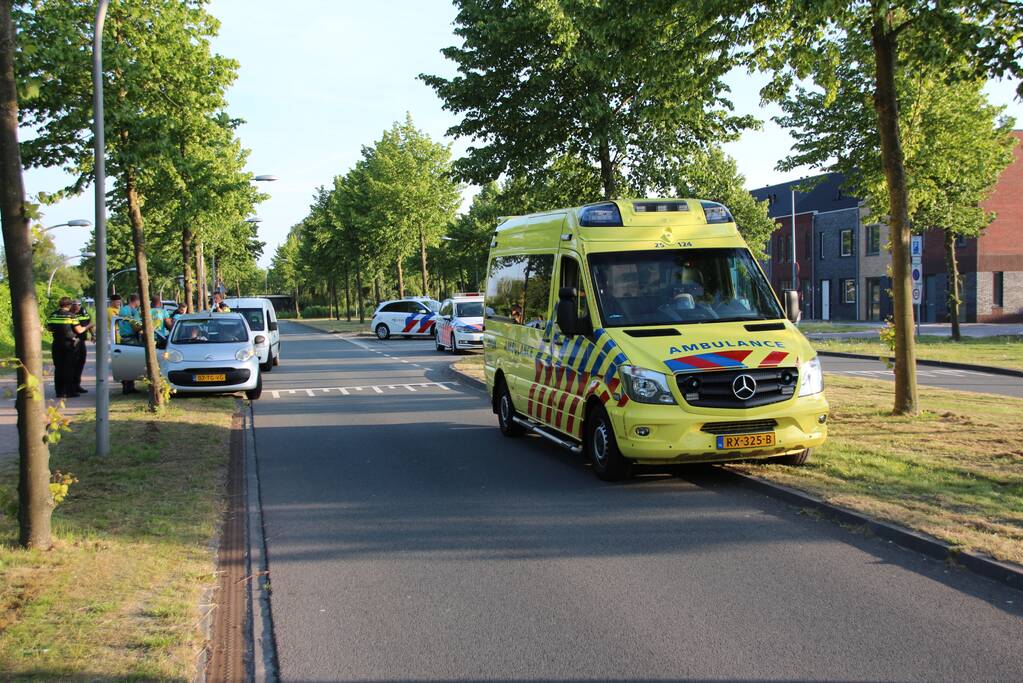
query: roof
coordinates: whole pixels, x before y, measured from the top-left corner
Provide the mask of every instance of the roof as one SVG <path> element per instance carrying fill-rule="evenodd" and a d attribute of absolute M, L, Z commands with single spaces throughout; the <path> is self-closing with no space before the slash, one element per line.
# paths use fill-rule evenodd
<path fill-rule="evenodd" d="M 234 312 L 224 313 L 217 313 L 210 311 L 202 311 L 193 313 L 185 314 L 178 316 L 177 321 L 196 320 L 205 320 L 214 318 L 221 319 L 239 319 L 244 321 L 246 319 L 239 313 Z"/>
<path fill-rule="evenodd" d="M 825 173 L 752 190 L 750 194 L 759 201 L 770 201 L 768 210 L 769 216 L 773 218 L 788 216 L 792 213 L 791 199 L 792 195 L 791 191 L 796 188 L 796 213 L 821 212 L 855 208 L 860 205 L 860 199 L 849 194 L 843 189 L 844 176 L 839 173 Z M 809 186 L 808 190 L 800 189 Z"/>
<path fill-rule="evenodd" d="M 265 304 L 271 303 L 269 299 L 264 297 L 234 297 L 232 298 L 225 298 L 224 301 L 229 307 L 233 306 L 244 307 L 261 307 Z"/>

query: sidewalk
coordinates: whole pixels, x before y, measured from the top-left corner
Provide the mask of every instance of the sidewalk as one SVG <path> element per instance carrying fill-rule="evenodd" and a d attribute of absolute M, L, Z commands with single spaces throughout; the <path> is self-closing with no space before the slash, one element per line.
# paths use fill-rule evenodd
<path fill-rule="evenodd" d="M 6 375 L 0 378 L 0 463 L 17 458 L 18 450 L 17 417 L 14 394 L 16 386 L 15 375 Z M 65 401 L 64 415 L 73 416 L 95 407 L 95 344 L 89 343 L 88 356 L 81 383 L 90 393 Z M 48 352 L 44 359 L 44 381 L 46 402 L 49 403 L 56 400 L 52 376 L 53 368 Z"/>

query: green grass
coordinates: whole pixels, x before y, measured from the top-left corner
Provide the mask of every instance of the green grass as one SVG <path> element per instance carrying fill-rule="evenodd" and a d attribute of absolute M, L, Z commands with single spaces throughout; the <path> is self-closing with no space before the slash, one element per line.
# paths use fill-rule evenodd
<path fill-rule="evenodd" d="M 472 354 L 463 357 L 454 362 L 452 367 L 456 370 L 464 373 L 481 381 L 485 381 L 484 366 L 484 359 L 483 354 Z"/>
<path fill-rule="evenodd" d="M 796 326 L 805 334 L 859 332 L 876 334 L 875 330 L 869 326 L 822 322 L 801 322 Z"/>
<path fill-rule="evenodd" d="M 920 359 L 967 363 L 1012 368 L 1023 370 L 1023 336 L 964 337 L 961 341 L 955 342 L 944 336 L 924 336 L 919 337 L 916 356 Z M 891 355 L 878 339 L 843 339 L 841 340 L 811 340 L 811 344 L 819 351 L 837 351 L 862 354 L 877 357 Z"/>
<path fill-rule="evenodd" d="M 318 319 L 309 319 L 294 320 L 289 321 L 304 324 L 327 332 L 338 333 L 370 333 L 369 322 L 360 324 L 356 319 L 350 322 L 346 320 L 336 320 L 324 318 Z"/>
<path fill-rule="evenodd" d="M 739 470 L 810 492 L 832 502 L 883 519 L 917 529 L 959 547 L 982 552 L 1023 565 L 1023 436 L 1023 400 L 991 395 L 958 392 L 927 388 L 921 391 L 921 414 L 917 417 L 897 417 L 890 414 L 894 386 L 891 382 L 827 375 L 827 395 L 832 408 L 828 441 L 815 452 L 809 464 L 801 468 L 776 465 L 732 465 Z"/>
<path fill-rule="evenodd" d="M 86 680 L 191 680 L 203 640 L 198 628 L 202 590 L 215 585 L 215 565 L 210 543 L 216 534 L 222 512 L 234 398 L 177 399 L 158 417 L 143 411 L 144 401 L 113 397 L 111 404 L 111 457 L 100 459 L 93 457 L 94 422 L 91 415 L 76 418 L 69 433 L 52 450 L 51 469 L 73 473 L 79 480 L 53 515 L 54 549 L 44 552 L 17 548 L 17 520 L 0 514 L 0 668 L 5 680 L 50 680 L 72 676 Z M 0 485 L 10 490 L 16 486 L 15 462 L 0 471 Z"/>

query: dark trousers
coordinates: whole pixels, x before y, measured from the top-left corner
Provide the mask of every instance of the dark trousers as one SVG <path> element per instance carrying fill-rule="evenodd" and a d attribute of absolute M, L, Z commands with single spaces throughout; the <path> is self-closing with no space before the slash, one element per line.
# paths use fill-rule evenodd
<path fill-rule="evenodd" d="M 77 364 L 77 348 L 73 346 L 56 345 L 52 346 L 52 356 L 55 369 L 54 374 L 55 390 L 57 397 L 70 397 L 76 393 L 76 380 L 75 376 Z"/>
<path fill-rule="evenodd" d="M 81 339 L 78 344 L 76 351 L 77 356 L 76 361 L 76 367 L 74 384 L 75 388 L 81 387 L 82 377 L 87 358 L 87 348 L 85 339 Z"/>

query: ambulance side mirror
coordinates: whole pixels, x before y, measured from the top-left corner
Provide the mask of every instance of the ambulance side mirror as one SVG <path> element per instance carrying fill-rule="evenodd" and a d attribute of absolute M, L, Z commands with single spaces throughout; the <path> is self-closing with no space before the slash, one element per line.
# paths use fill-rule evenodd
<path fill-rule="evenodd" d="M 783 301 L 786 317 L 793 323 L 798 323 L 801 317 L 801 312 L 799 304 L 799 294 L 797 290 L 791 289 L 787 289 L 783 291 Z"/>
<path fill-rule="evenodd" d="M 580 319 L 577 315 L 577 289 L 570 287 L 562 287 L 559 291 L 559 300 L 556 311 L 556 321 L 562 334 L 569 336 L 589 334 L 589 318 Z"/>

